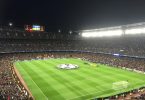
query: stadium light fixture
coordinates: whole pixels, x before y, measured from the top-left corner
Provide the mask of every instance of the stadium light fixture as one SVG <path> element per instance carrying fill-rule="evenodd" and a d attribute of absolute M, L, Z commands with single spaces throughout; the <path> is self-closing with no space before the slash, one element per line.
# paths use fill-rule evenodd
<path fill-rule="evenodd" d="M 61 33 L 61 30 L 59 28 L 58 32 Z"/>
<path fill-rule="evenodd" d="M 69 31 L 70 34 L 72 34 L 72 31 Z"/>
<path fill-rule="evenodd" d="M 116 30 L 112 30 L 102 31 L 97 31 L 83 32 L 82 35 L 84 37 L 106 37 L 117 36 L 121 36 L 123 33 L 124 32 L 120 29 Z"/>
<path fill-rule="evenodd" d="M 133 29 L 127 29 L 125 32 L 125 34 L 141 34 L 145 33 L 145 28 L 135 28 Z"/>
<path fill-rule="evenodd" d="M 9 25 L 10 27 L 13 26 L 13 23 L 10 22 Z"/>

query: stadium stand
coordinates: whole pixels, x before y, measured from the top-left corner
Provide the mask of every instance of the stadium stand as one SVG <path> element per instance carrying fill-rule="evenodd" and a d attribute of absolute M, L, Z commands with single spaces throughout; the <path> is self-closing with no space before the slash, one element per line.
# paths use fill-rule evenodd
<path fill-rule="evenodd" d="M 120 68 L 127 68 L 140 71 L 144 73 L 145 71 L 145 47 L 144 45 L 145 41 L 144 39 L 145 35 L 131 36 L 124 36 L 115 38 L 111 38 L 89 39 L 85 39 L 81 38 L 81 36 L 77 34 L 78 35 L 66 35 L 49 33 L 45 32 L 39 33 L 40 32 L 34 33 L 29 33 L 21 30 L 15 29 L 11 29 L 4 27 L 5 28 L 0 28 L 0 54 L 1 52 L 0 59 L 0 100 L 29 100 L 33 99 L 33 98 L 24 87 L 17 77 L 14 72 L 13 66 L 13 62 L 17 60 L 23 60 L 28 59 L 26 60 L 35 59 L 39 59 L 55 57 L 55 58 L 66 57 L 75 57 L 87 60 L 92 62 L 110 65 Z M 124 93 L 120 94 L 110 97 L 104 98 L 100 98 L 101 100 L 104 99 L 108 99 L 112 100 L 117 99 L 135 99 L 144 100 L 145 98 L 145 87 L 141 87 L 141 88 Z M 120 56 L 116 56 L 112 54 L 120 54 Z"/>
<path fill-rule="evenodd" d="M 40 33 L 38 32 L 34 33 L 30 33 L 23 31 L 13 30 L 1 30 L 0 35 L 1 40 L 0 41 L 0 52 L 14 52 L 21 51 L 19 52 L 26 51 L 30 52 L 33 51 L 39 51 L 58 50 L 81 50 L 93 52 L 112 53 L 117 53 L 123 55 L 136 56 L 145 57 L 145 48 L 143 44 L 145 42 L 144 37 L 145 39 L 145 35 L 136 35 L 116 37 L 106 38 L 88 39 L 84 39 L 79 35 L 67 35 L 50 33 L 44 32 Z"/>

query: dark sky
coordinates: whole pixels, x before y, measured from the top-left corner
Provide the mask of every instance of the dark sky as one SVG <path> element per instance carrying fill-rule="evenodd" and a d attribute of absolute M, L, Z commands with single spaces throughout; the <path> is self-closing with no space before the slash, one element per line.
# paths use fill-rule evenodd
<path fill-rule="evenodd" d="M 79 30 L 93 28 L 105 27 L 119 25 L 132 23 L 141 22 L 145 22 L 145 0 L 0 0 L 0 23 L 5 25 L 9 22 L 13 22 L 15 26 L 23 27 L 24 24 L 36 24 L 45 25 L 48 31 L 55 31 L 59 29 L 68 30 Z"/>

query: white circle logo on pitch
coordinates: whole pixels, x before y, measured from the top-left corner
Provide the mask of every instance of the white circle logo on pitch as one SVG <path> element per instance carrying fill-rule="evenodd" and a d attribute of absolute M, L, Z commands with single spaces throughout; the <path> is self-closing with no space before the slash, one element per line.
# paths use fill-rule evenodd
<path fill-rule="evenodd" d="M 78 65 L 72 64 L 61 64 L 57 66 L 59 69 L 66 69 L 70 70 L 71 69 L 75 69 L 79 68 Z"/>

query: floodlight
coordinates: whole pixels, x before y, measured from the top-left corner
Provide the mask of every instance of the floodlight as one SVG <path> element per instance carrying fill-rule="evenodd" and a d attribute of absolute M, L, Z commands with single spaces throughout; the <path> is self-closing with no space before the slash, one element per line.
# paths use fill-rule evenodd
<path fill-rule="evenodd" d="M 72 31 L 69 31 L 70 34 L 72 34 Z"/>
<path fill-rule="evenodd" d="M 117 36 L 121 36 L 123 32 L 121 29 L 117 29 L 119 30 L 113 30 L 99 31 L 95 31 L 83 32 L 82 35 L 84 37 L 104 37 Z"/>
<path fill-rule="evenodd" d="M 140 34 L 145 33 L 145 28 L 135 28 L 133 29 L 127 29 L 125 32 L 125 34 Z"/>
<path fill-rule="evenodd" d="M 14 24 L 10 22 L 9 25 L 10 27 Z"/>
<path fill-rule="evenodd" d="M 58 32 L 60 33 L 61 31 L 59 28 Z"/>

